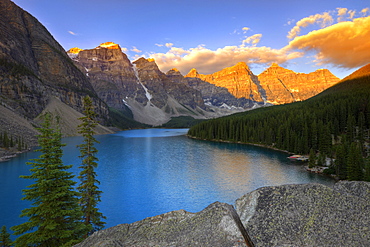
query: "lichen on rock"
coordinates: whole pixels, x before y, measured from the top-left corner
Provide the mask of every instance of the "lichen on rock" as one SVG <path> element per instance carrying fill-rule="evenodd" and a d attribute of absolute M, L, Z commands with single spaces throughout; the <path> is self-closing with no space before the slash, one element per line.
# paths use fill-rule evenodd
<path fill-rule="evenodd" d="M 370 205 L 370 201 L 365 197 L 369 198 L 369 189 L 370 183 L 362 182 L 339 182 L 332 188 L 319 184 L 288 185 L 272 187 L 267 187 L 261 188 L 238 199 L 236 203 L 236 208 L 245 227 L 249 233 L 256 246 L 365 246 L 370 243 L 370 231 L 369 227 L 370 217 L 369 213 Z M 255 210 L 251 213 L 251 207 Z"/>
<path fill-rule="evenodd" d="M 183 210 L 175 211 L 149 218 L 130 224 L 123 224 L 97 232 L 75 247 L 100 246 L 221 246 L 291 246 L 367 246 L 370 242 L 369 214 L 370 204 L 370 182 L 353 182 L 343 181 L 335 184 L 333 188 L 318 184 L 286 185 L 260 188 L 243 196 L 236 201 L 236 210 L 230 204 L 215 202 L 200 212 L 196 213 L 190 213 Z"/>
<path fill-rule="evenodd" d="M 159 246 L 163 247 L 168 246 L 204 246 L 223 247 L 232 246 L 236 247 L 247 246 L 242 235 L 238 225 L 235 220 L 234 207 L 225 203 L 215 202 L 200 212 L 198 213 L 192 213 L 182 210 L 175 211 L 152 217 L 130 224 L 124 224 L 109 228 L 95 233 L 75 247 L 111 246 L 113 247 L 124 246 Z"/>

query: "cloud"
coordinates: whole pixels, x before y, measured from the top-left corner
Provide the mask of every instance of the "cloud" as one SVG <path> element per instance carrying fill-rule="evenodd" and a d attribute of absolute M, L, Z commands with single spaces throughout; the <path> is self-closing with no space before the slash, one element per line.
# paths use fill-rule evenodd
<path fill-rule="evenodd" d="M 121 47 L 121 51 L 124 53 L 128 52 L 128 49 L 124 47 Z"/>
<path fill-rule="evenodd" d="M 258 64 L 271 64 L 273 61 L 281 64 L 286 62 L 289 60 L 302 56 L 302 52 L 290 51 L 286 48 L 278 49 L 274 49 L 267 47 L 245 46 L 243 42 L 240 46 L 227 46 L 213 50 L 206 48 L 205 45 L 200 45 L 194 48 L 185 49 L 172 46 L 170 50 L 165 53 L 156 53 L 148 54 L 154 59 L 161 70 L 165 72 L 175 67 L 180 70 L 182 74 L 187 74 L 192 68 L 196 68 L 200 73 L 209 74 L 234 65 L 238 62 L 243 61 L 250 65 L 251 63 Z"/>
<path fill-rule="evenodd" d="M 369 14 L 369 7 L 360 11 L 350 10 L 346 8 L 338 8 L 335 10 L 309 16 L 297 21 L 294 26 L 287 35 L 291 40 L 285 47 L 279 49 L 263 46 L 258 46 L 263 34 L 256 34 L 244 37 L 240 44 L 227 46 L 212 50 L 203 45 L 199 45 L 194 48 L 186 48 L 177 47 L 172 43 L 164 44 L 169 50 L 163 53 L 150 53 L 146 55 L 155 59 L 157 64 L 161 70 L 165 72 L 175 67 L 180 70 L 182 74 L 187 74 L 192 68 L 196 68 L 201 74 L 209 74 L 234 65 L 238 62 L 243 61 L 250 65 L 269 65 L 274 62 L 279 64 L 283 64 L 297 58 L 304 57 L 308 58 L 318 65 L 328 64 L 344 68 L 356 68 L 364 65 L 370 63 L 370 16 L 362 17 Z M 310 26 L 315 24 L 317 29 L 306 34 L 300 34 L 303 28 Z M 245 33 L 250 30 L 247 26 L 240 30 Z M 293 20 L 289 20 L 289 24 L 293 23 Z M 355 18 L 356 15 L 361 18 Z"/>
<path fill-rule="evenodd" d="M 79 34 L 76 34 L 76 33 L 72 31 L 68 31 L 68 33 L 70 33 L 72 35 L 77 36 Z"/>
<path fill-rule="evenodd" d="M 284 26 L 288 25 L 292 25 L 295 21 L 294 19 L 289 19 L 285 25 Z"/>
<path fill-rule="evenodd" d="M 302 19 L 295 23 L 297 24 L 289 31 L 287 38 L 292 39 L 299 35 L 300 32 L 302 28 L 309 26 L 307 25 L 318 24 L 323 28 L 333 23 L 333 19 L 329 12 L 325 12 L 322 14 L 318 14 L 309 16 Z"/>
<path fill-rule="evenodd" d="M 256 34 L 249 37 L 245 37 L 247 38 L 244 40 L 243 39 L 243 44 L 248 44 L 257 45 L 262 37 L 262 34 Z"/>
<path fill-rule="evenodd" d="M 141 49 L 140 51 L 137 47 L 133 46 L 134 47 L 130 50 L 137 53 L 141 53 L 142 51 Z"/>
<path fill-rule="evenodd" d="M 349 17 L 349 19 L 353 20 L 356 13 L 357 12 L 353 10 L 349 10 L 351 11 L 348 11 Z"/>
<path fill-rule="evenodd" d="M 366 13 L 369 13 L 369 8 L 365 8 L 363 9 L 362 9 L 360 13 L 364 15 L 364 16 L 368 14 Z"/>
<path fill-rule="evenodd" d="M 338 16 L 342 16 L 346 14 L 348 10 L 347 8 L 337 8 L 338 12 Z"/>
<path fill-rule="evenodd" d="M 251 29 L 248 27 L 243 27 L 242 29 L 243 33 L 245 33 Z"/>
<path fill-rule="evenodd" d="M 164 44 L 160 44 L 156 43 L 155 45 L 159 47 L 164 47 L 164 46 L 168 48 L 172 47 L 173 45 L 173 43 L 167 43 L 163 45 Z"/>
<path fill-rule="evenodd" d="M 346 8 L 337 8 L 337 12 L 338 10 L 337 15 L 338 15 L 337 22 L 339 22 L 343 21 L 344 17 L 347 13 L 348 9 Z"/>
<path fill-rule="evenodd" d="M 367 17 L 357 18 L 350 21 L 344 21 L 322 29 L 313 31 L 305 35 L 296 37 L 289 43 L 288 48 L 295 50 L 297 49 L 305 51 L 316 51 L 316 62 L 319 64 L 333 64 L 339 67 L 348 68 L 355 68 L 370 63 L 370 16 Z"/>

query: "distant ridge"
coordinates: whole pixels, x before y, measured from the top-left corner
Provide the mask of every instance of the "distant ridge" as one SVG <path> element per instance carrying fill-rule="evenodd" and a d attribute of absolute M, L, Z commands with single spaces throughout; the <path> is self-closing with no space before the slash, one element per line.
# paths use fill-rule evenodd
<path fill-rule="evenodd" d="M 364 66 L 355 71 L 351 74 L 348 76 L 344 78 L 339 82 L 333 86 L 324 91 L 318 95 L 313 98 L 316 98 L 321 97 L 330 94 L 338 92 L 347 95 L 349 90 L 353 90 L 353 92 L 362 91 L 369 91 L 370 93 L 370 64 L 368 64 Z"/>
<path fill-rule="evenodd" d="M 368 64 L 355 71 L 351 74 L 341 80 L 341 81 L 345 81 L 357 78 L 359 78 L 361 77 L 370 75 L 370 64 Z"/>

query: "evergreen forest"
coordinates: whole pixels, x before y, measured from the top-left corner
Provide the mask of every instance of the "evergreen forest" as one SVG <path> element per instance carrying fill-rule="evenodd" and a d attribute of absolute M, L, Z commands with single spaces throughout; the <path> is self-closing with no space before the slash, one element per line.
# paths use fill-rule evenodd
<path fill-rule="evenodd" d="M 296 154 L 310 155 L 310 165 L 329 166 L 325 173 L 332 174 L 339 179 L 358 180 L 370 181 L 369 147 L 370 111 L 370 66 L 368 65 L 350 75 L 337 84 L 318 95 L 305 101 L 283 105 L 261 108 L 203 122 L 192 127 L 187 134 L 191 137 L 214 141 L 222 141 L 262 145 Z"/>

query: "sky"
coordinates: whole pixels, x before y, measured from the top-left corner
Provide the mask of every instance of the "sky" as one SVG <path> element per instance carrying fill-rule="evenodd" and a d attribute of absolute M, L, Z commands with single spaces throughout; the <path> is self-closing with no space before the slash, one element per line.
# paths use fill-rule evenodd
<path fill-rule="evenodd" d="M 273 63 L 277 63 L 283 67 L 302 73 L 309 73 L 321 68 L 328 69 L 335 75 L 342 78 L 370 62 L 370 2 L 365 0 L 218 0 L 48 0 L 14 0 L 12 1 L 38 19 L 49 31 L 65 50 L 75 47 L 83 49 L 92 49 L 105 42 L 113 42 L 119 45 L 132 62 L 141 57 L 154 58 L 161 71 L 165 73 L 172 68 L 177 68 L 184 76 L 194 67 L 200 74 L 209 74 L 234 65 L 242 61 L 246 62 L 254 74 L 258 75 Z"/>

